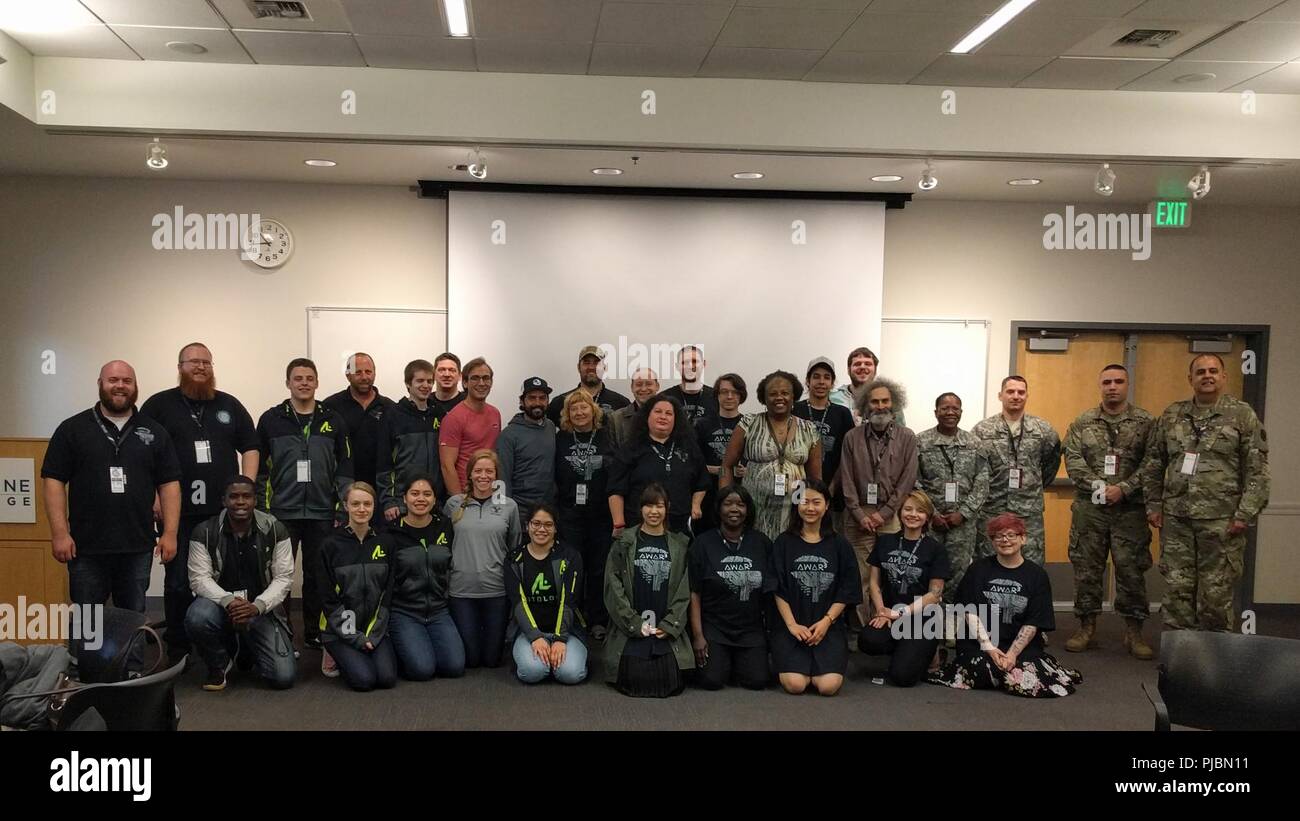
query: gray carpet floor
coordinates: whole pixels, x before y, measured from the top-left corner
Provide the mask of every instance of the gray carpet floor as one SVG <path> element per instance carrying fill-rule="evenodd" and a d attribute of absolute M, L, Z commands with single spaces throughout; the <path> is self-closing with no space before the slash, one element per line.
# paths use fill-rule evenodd
<path fill-rule="evenodd" d="M 183 730 L 689 730 L 1150 730 L 1154 716 L 1140 683 L 1156 684 L 1156 662 L 1141 662 L 1126 655 L 1121 645 L 1122 621 L 1110 614 L 1099 619 L 1099 647 L 1080 654 L 1064 652 L 1063 643 L 1076 626 L 1072 616 L 1061 612 L 1050 650 L 1059 660 L 1078 669 L 1085 679 L 1074 695 L 1063 699 L 1026 700 L 997 692 L 960 691 L 924 684 L 908 689 L 872 684 L 871 677 L 882 674 L 888 660 L 851 653 L 848 681 L 836 697 L 789 696 L 775 686 L 759 693 L 733 688 L 714 693 L 688 687 L 682 696 L 663 700 L 626 698 L 604 682 L 593 652 L 592 676 L 584 684 L 568 687 L 551 682 L 529 687 L 517 681 L 509 664 L 494 670 L 471 670 L 462 678 L 419 683 L 400 681 L 395 689 L 355 694 L 339 679 L 326 679 L 319 673 L 320 651 L 303 650 L 298 683 L 289 691 L 275 692 L 263 686 L 252 673 L 233 673 L 228 689 L 214 694 L 201 689 L 205 666 L 193 664 L 176 688 Z M 1300 638 L 1300 624 L 1261 617 L 1258 632 Z M 1155 618 L 1147 626 L 1147 640 L 1158 648 Z"/>

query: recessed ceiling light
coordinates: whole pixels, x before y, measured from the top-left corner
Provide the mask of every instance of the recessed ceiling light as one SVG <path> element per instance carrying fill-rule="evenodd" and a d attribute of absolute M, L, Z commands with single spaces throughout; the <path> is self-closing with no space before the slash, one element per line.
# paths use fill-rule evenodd
<path fill-rule="evenodd" d="M 871 176 L 871 181 L 876 182 L 895 182 L 900 181 L 904 178 L 899 175 L 889 174 L 884 175 Z"/>
<path fill-rule="evenodd" d="M 987 18 L 951 49 L 951 53 L 964 54 L 968 53 L 976 48 L 1001 29 L 1026 8 L 1035 2 L 1035 0 L 1009 0 L 995 12 Z"/>
<path fill-rule="evenodd" d="M 196 55 L 202 54 L 208 52 L 207 48 L 197 43 L 186 41 L 171 41 L 166 43 L 166 47 L 172 51 L 185 54 Z"/>
<path fill-rule="evenodd" d="M 1036 178 L 1018 178 L 1014 179 L 1008 180 L 1007 184 L 1013 186 L 1032 186 L 1040 184 L 1043 180 Z"/>
<path fill-rule="evenodd" d="M 594 168 L 591 170 L 593 174 L 597 175 L 616 176 L 624 173 L 622 169 L 606 167 L 602 167 L 600 168 Z"/>
<path fill-rule="evenodd" d="M 737 172 L 732 175 L 734 179 L 741 180 L 755 180 L 764 178 L 764 173 L 750 171 L 748 172 Z"/>
<path fill-rule="evenodd" d="M 1173 82 L 1182 84 L 1187 83 L 1194 83 L 1217 79 L 1217 74 L 1208 72 L 1193 73 L 1180 76 L 1174 79 Z"/>
<path fill-rule="evenodd" d="M 308 159 L 303 162 L 308 166 L 319 167 L 333 167 L 337 165 L 335 161 L 324 159 Z"/>
<path fill-rule="evenodd" d="M 443 6 L 450 36 L 455 37 L 469 37 L 469 32 L 468 18 L 465 0 L 443 0 Z"/>

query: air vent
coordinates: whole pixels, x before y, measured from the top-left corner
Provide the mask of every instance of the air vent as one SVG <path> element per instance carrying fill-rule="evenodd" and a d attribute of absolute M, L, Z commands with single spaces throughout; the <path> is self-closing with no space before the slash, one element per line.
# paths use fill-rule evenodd
<path fill-rule="evenodd" d="M 1143 46 L 1157 48 L 1178 36 L 1181 32 L 1177 30 L 1159 29 L 1135 29 L 1114 42 L 1113 46 Z"/>
<path fill-rule="evenodd" d="M 249 9 L 255 19 L 276 19 L 290 21 L 308 21 L 312 20 L 305 3 L 294 0 L 246 0 Z"/>

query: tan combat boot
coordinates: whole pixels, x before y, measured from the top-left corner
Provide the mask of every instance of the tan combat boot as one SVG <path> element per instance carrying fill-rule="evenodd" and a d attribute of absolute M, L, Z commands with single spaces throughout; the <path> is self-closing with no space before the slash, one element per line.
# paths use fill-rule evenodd
<path fill-rule="evenodd" d="M 1153 650 L 1144 640 L 1141 631 L 1143 622 L 1134 618 L 1126 618 L 1126 629 L 1123 642 L 1124 646 L 1132 656 L 1140 660 L 1152 660 L 1155 654 Z"/>
<path fill-rule="evenodd" d="M 1065 643 L 1066 649 L 1071 652 L 1081 652 L 1087 649 L 1093 642 L 1096 626 L 1096 614 L 1081 617 L 1079 630 Z"/>

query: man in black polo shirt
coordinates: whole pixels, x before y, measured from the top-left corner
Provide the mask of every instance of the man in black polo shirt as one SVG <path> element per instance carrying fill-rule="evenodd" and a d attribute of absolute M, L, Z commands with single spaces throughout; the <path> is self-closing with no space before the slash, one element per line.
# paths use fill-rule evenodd
<path fill-rule="evenodd" d="M 181 510 L 176 560 L 165 564 L 164 604 L 167 627 L 165 638 L 172 658 L 179 658 L 190 650 L 184 626 L 186 614 L 194 597 L 187 576 L 189 540 L 196 526 L 221 512 L 221 490 L 228 479 L 238 474 L 257 476 L 258 443 L 253 421 L 244 406 L 231 395 L 217 390 L 211 351 L 201 342 L 187 344 L 178 355 L 178 386 L 152 395 L 141 408 L 141 414 L 159 422 L 168 433 L 181 468 Z"/>
<path fill-rule="evenodd" d="M 54 558 L 68 564 L 70 596 L 74 604 L 106 604 L 110 597 L 114 606 L 144 612 L 155 540 L 163 563 L 171 562 L 176 555 L 181 471 L 165 427 L 135 410 L 138 393 L 134 369 L 126 362 L 113 361 L 102 367 L 98 381 L 100 401 L 94 407 L 62 421 L 52 436 L 41 471 Z M 162 535 L 155 537 L 153 511 L 155 492 L 161 500 Z"/>
<path fill-rule="evenodd" d="M 705 417 L 715 417 L 719 415 L 719 405 L 712 388 L 703 383 L 703 373 L 707 363 L 700 347 L 693 345 L 687 345 L 680 350 L 678 365 L 681 378 L 681 383 L 663 391 L 664 395 L 674 398 L 682 404 L 690 422 L 694 424 Z"/>
<path fill-rule="evenodd" d="M 395 406 L 395 402 L 381 395 L 374 385 L 376 367 L 372 357 L 364 352 L 358 352 L 348 358 L 345 373 L 349 387 L 324 399 L 323 403 L 339 413 L 346 423 L 352 452 L 353 469 L 356 481 L 363 481 L 377 488 L 377 471 L 380 420 Z M 245 473 L 252 476 L 256 473 Z"/>
<path fill-rule="evenodd" d="M 627 397 L 609 388 L 603 383 L 604 367 L 604 353 L 598 346 L 588 345 L 580 351 L 577 367 L 580 378 L 579 386 L 558 395 L 550 401 L 546 415 L 558 429 L 561 422 L 561 413 L 566 397 L 579 387 L 585 388 L 605 414 L 628 406 L 632 403 Z"/>

